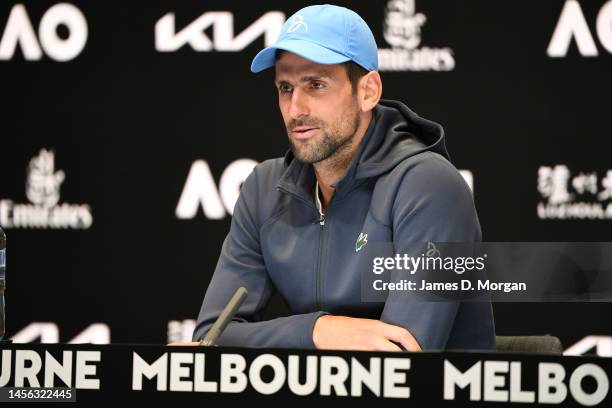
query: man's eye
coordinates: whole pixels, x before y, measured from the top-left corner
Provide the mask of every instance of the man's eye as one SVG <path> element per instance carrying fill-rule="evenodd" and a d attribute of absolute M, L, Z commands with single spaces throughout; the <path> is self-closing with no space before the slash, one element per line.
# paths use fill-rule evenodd
<path fill-rule="evenodd" d="M 319 82 L 313 82 L 311 86 L 312 86 L 312 88 L 316 89 L 320 89 L 324 88 L 324 84 Z"/>
<path fill-rule="evenodd" d="M 278 89 L 279 89 L 279 92 L 283 93 L 287 93 L 291 92 L 291 87 L 290 85 L 282 84 L 284 85 L 280 85 Z"/>

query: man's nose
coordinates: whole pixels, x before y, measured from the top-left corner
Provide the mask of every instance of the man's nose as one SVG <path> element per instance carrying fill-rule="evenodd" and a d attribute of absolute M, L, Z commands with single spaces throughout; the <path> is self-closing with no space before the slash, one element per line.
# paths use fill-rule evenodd
<path fill-rule="evenodd" d="M 309 111 L 307 101 L 307 96 L 298 88 L 294 88 L 293 92 L 292 92 L 289 110 L 289 113 L 292 119 L 299 119 L 305 116 L 309 116 Z"/>

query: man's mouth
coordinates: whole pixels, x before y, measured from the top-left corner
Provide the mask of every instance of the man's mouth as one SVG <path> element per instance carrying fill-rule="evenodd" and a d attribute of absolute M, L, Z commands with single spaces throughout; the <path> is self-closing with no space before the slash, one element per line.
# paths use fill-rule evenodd
<path fill-rule="evenodd" d="M 291 129 L 291 131 L 292 135 L 297 139 L 306 139 L 311 137 L 315 132 L 318 128 L 310 126 L 298 126 Z"/>

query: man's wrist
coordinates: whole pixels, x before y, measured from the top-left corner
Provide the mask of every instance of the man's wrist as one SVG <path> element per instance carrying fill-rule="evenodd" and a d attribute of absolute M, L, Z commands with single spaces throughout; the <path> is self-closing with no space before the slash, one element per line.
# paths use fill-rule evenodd
<path fill-rule="evenodd" d="M 327 320 L 332 317 L 332 315 L 326 314 L 319 316 L 315 321 L 312 332 L 312 340 L 314 345 L 316 349 L 320 348 L 321 334 L 322 330 L 321 328 L 321 324 L 324 324 L 326 319 Z"/>

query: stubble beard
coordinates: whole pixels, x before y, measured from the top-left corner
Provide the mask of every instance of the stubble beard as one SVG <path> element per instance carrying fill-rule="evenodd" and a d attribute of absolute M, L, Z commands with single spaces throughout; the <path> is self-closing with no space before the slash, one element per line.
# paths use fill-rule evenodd
<path fill-rule="evenodd" d="M 310 118 L 303 120 L 292 120 L 287 127 L 291 148 L 294 155 L 301 162 L 314 164 L 326 160 L 334 161 L 335 156 L 341 156 L 343 152 L 349 149 L 359 127 L 361 122 L 360 113 L 356 103 L 337 122 L 328 127 L 325 123 L 315 118 Z M 291 133 L 290 129 L 296 126 L 310 126 L 317 127 L 321 134 L 316 139 L 312 138 L 305 141 L 295 140 L 291 137 Z M 349 128 L 343 132 L 342 127 L 342 123 L 350 123 Z"/>

